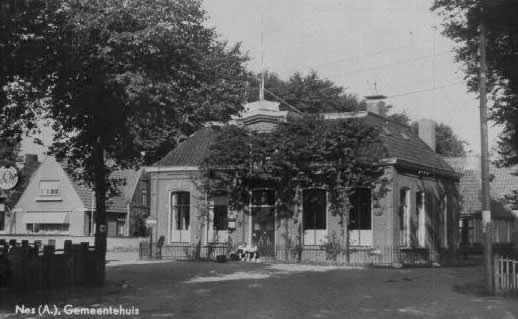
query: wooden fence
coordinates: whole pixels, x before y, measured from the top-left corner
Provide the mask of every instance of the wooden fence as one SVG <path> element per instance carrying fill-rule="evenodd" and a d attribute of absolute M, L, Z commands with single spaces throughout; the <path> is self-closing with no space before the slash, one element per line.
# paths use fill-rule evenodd
<path fill-rule="evenodd" d="M 495 277 L 495 288 L 497 293 L 518 292 L 518 259 L 514 259 L 507 257 L 495 256 L 495 271 L 494 269 Z"/>
<path fill-rule="evenodd" d="M 29 290 L 78 287 L 90 286 L 96 284 L 96 262 L 95 250 L 86 243 L 74 244 L 69 240 L 65 241 L 64 249 L 56 250 L 53 245 L 48 245 L 44 246 L 38 241 L 31 244 L 26 240 L 19 243 L 14 240 L 10 240 L 9 243 L 0 239 L 0 287 L 6 287 L 11 290 L 21 290 L 25 291 Z"/>

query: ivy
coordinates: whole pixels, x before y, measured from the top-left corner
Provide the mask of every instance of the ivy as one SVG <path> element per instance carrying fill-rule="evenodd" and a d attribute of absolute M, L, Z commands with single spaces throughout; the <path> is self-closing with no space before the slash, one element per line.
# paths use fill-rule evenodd
<path fill-rule="evenodd" d="M 281 217 L 293 217 L 296 212 L 292 207 L 297 207 L 300 201 L 299 191 L 304 188 L 317 187 L 328 189 L 331 213 L 339 218 L 345 239 L 345 226 L 348 222 L 348 213 L 350 209 L 349 196 L 352 195 L 356 186 L 370 187 L 373 191 L 373 198 L 381 198 L 386 191 L 389 180 L 384 175 L 384 167 L 377 161 L 386 156 L 378 129 L 365 123 L 361 118 L 353 118 L 345 120 L 324 120 L 320 115 L 305 115 L 280 124 L 271 132 L 267 133 L 250 132 L 245 128 L 231 125 L 213 128 L 217 136 L 200 168 L 205 193 L 210 195 L 225 189 L 229 197 L 232 209 L 237 210 L 247 206 L 249 192 L 256 187 L 268 187 L 276 192 L 277 215 Z"/>

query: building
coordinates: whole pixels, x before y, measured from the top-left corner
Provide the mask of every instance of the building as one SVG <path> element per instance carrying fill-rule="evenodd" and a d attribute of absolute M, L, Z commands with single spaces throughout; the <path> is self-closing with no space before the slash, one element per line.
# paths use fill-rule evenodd
<path fill-rule="evenodd" d="M 5 233 L 12 233 L 15 227 L 14 218 L 11 218 L 15 205 L 27 187 L 33 174 L 39 166 L 38 156 L 33 154 L 27 154 L 22 161 L 15 163 L 15 166 L 10 166 L 16 169 L 16 179 L 14 187 L 7 189 L 0 188 L 0 234 Z M 0 164 L 0 170 L 5 167 Z M 3 175 L 0 179 L 4 179 Z"/>
<path fill-rule="evenodd" d="M 273 247 L 288 246 L 301 241 L 305 248 L 318 248 L 333 234 L 340 235 L 337 217 L 328 212 L 326 189 L 304 189 L 300 206 L 294 208 L 293 218 L 276 216 L 275 205 L 275 192 L 260 187 L 252 192 L 249 208 L 242 211 L 229 211 L 226 195 L 208 199 L 198 188 L 196 183 L 198 168 L 215 137 L 214 129 L 205 126 L 180 144 L 162 159 L 146 170 L 150 173 L 151 189 L 150 219 L 154 225 L 154 236 L 164 236 L 166 244 L 179 246 L 199 243 L 206 244 L 221 242 L 266 244 Z M 379 114 L 379 106 L 376 101 L 368 105 L 368 112 L 322 114 L 326 119 L 346 121 L 351 118 L 359 118 L 380 129 L 385 157 L 380 159 L 385 167 L 385 173 L 391 181 L 388 191 L 383 198 L 373 200 L 370 189 L 359 189 L 351 200 L 355 203 L 348 228 L 350 245 L 359 249 L 412 250 L 431 250 L 454 249 L 457 245 L 458 186 L 459 176 L 435 151 L 435 130 L 433 121 L 421 121 L 419 136 L 415 135 L 410 128 L 387 118 Z M 289 121 L 296 113 L 281 110 L 278 103 L 262 100 L 244 105 L 244 111 L 230 123 L 263 132 L 269 132 L 281 121 Z M 200 206 L 205 200 L 210 203 L 210 218 L 207 224 L 200 220 Z"/>
<path fill-rule="evenodd" d="M 64 165 L 49 157 L 38 168 L 32 176 L 28 185 L 15 206 L 11 217 L 15 226 L 11 233 L 18 234 L 57 234 L 77 236 L 87 236 L 92 235 L 95 229 L 95 198 L 93 190 L 86 185 L 75 180 L 67 174 Z M 118 193 L 108 198 L 106 207 L 107 213 L 107 225 L 109 237 L 132 235 L 139 216 L 146 217 L 148 209 L 148 182 L 143 171 L 126 170 L 113 173 L 111 177 L 122 182 L 118 187 Z"/>
<path fill-rule="evenodd" d="M 481 165 L 479 156 L 469 156 L 465 157 L 448 158 L 444 159 L 459 173 L 462 174 L 459 190 L 462 198 L 462 204 L 459 219 L 460 246 L 480 246 L 483 240 L 482 235 L 482 207 L 481 198 L 482 194 L 481 187 Z M 518 207 L 511 205 L 506 197 L 511 195 L 518 190 L 518 176 L 514 174 L 518 169 L 517 167 L 504 168 L 500 168 L 490 164 L 490 176 L 491 216 L 495 229 L 495 235 L 493 240 L 498 243 L 511 243 L 513 238 L 513 233 L 518 232 L 516 225 L 517 212 Z"/>

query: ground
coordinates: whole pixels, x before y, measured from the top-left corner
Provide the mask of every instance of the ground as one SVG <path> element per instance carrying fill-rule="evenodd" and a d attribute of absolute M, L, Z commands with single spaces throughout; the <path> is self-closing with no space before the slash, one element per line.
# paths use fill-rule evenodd
<path fill-rule="evenodd" d="M 210 262 L 172 262 L 129 264 L 123 257 L 111 255 L 107 274 L 109 282 L 105 289 L 83 291 L 79 293 L 63 292 L 50 296 L 46 293 L 31 297 L 26 296 L 0 301 L 0 317 L 13 318 L 14 304 L 19 303 L 34 305 L 45 303 L 71 304 L 75 306 L 120 306 L 139 308 L 141 318 L 393 318 L 518 318 L 518 299 L 514 297 L 490 297 L 483 294 L 479 279 L 483 270 L 479 267 L 390 269 L 292 265 L 270 265 L 233 262 L 221 264 Z"/>

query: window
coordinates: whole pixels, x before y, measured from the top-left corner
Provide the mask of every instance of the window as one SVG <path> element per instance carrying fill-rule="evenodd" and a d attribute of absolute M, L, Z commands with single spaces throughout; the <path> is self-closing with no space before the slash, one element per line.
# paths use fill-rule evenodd
<path fill-rule="evenodd" d="M 59 194 L 59 181 L 40 181 L 40 196 L 58 196 Z"/>
<path fill-rule="evenodd" d="M 171 241 L 176 242 L 190 242 L 190 235 L 189 231 L 190 227 L 190 192 L 180 191 L 182 192 L 175 192 L 171 194 Z"/>
<path fill-rule="evenodd" d="M 326 229 L 326 191 L 322 189 L 307 189 L 303 191 L 303 218 L 304 230 L 311 229 Z"/>
<path fill-rule="evenodd" d="M 372 246 L 372 200 L 371 189 L 364 187 L 357 187 L 352 190 L 349 200 L 351 207 L 349 214 L 349 221 L 348 225 L 349 237 L 349 242 L 351 246 Z"/>
<path fill-rule="evenodd" d="M 146 204 L 147 206 L 148 198 L 148 192 L 147 188 L 145 184 L 142 184 L 141 197 L 141 204 L 145 206 Z"/>
<path fill-rule="evenodd" d="M 442 234 L 442 247 L 448 248 L 448 203 L 447 196 L 445 195 L 443 196 L 442 205 L 443 205 L 442 214 L 443 227 Z"/>
<path fill-rule="evenodd" d="M 349 199 L 352 206 L 351 211 L 349 217 L 349 230 L 370 230 L 372 226 L 371 203 L 371 190 L 367 188 L 355 188 Z"/>
<path fill-rule="evenodd" d="M 400 228 L 400 246 L 405 247 L 409 246 L 409 239 L 410 235 L 409 230 L 410 226 L 409 201 L 409 195 L 410 189 L 401 189 L 400 192 L 399 218 Z"/>
<path fill-rule="evenodd" d="M 27 232 L 34 233 L 47 233 L 49 234 L 64 233 L 69 231 L 69 224 L 26 224 L 26 228 Z"/>
<path fill-rule="evenodd" d="M 325 237 L 327 234 L 327 209 L 326 190 L 322 189 L 305 189 L 303 192 L 303 205 L 302 210 L 303 214 L 304 242 L 305 245 L 318 245 L 325 241 Z"/>
<path fill-rule="evenodd" d="M 0 231 L 3 231 L 5 228 L 5 220 L 6 220 L 5 216 L 5 212 L 1 211 L 0 212 Z"/>
<path fill-rule="evenodd" d="M 228 226 L 228 201 L 226 196 L 219 196 L 214 198 L 214 203 L 213 210 L 214 214 L 213 219 L 213 226 L 214 230 L 227 230 Z"/>
<path fill-rule="evenodd" d="M 425 193 L 422 191 L 418 191 L 420 192 L 416 192 L 416 213 L 418 225 L 417 232 L 417 243 L 419 247 L 425 247 L 425 230 L 426 232 L 425 225 L 426 218 L 425 207 Z"/>

